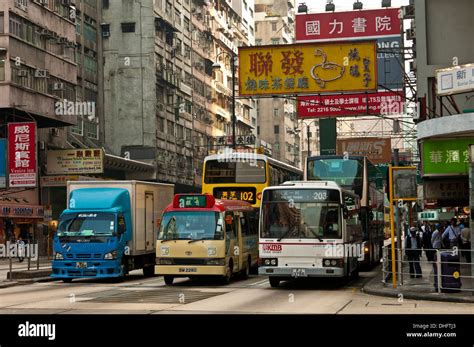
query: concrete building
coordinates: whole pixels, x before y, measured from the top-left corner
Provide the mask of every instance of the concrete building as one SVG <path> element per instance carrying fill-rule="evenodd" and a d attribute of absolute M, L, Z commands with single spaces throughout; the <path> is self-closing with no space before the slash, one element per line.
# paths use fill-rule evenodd
<path fill-rule="evenodd" d="M 258 128 L 257 133 L 258 138 L 271 145 L 272 151 L 272 156 L 276 159 L 297 167 L 301 166 L 300 141 L 300 135 L 296 115 L 296 102 L 291 98 L 262 98 L 257 101 L 257 110 L 258 114 L 257 119 Z M 256 37 L 255 42 L 256 45 L 266 45 L 289 44 L 293 43 L 295 38 L 294 29 L 295 4 L 294 0 L 279 0 L 275 1 L 265 0 L 256 0 L 255 5 L 255 33 Z"/>
<path fill-rule="evenodd" d="M 251 4 L 245 1 L 214 1 L 212 5 L 207 1 L 185 0 L 181 2 L 144 0 L 140 2 L 126 1 L 120 2 L 110 2 L 103 9 L 102 30 L 104 62 L 104 97 L 105 145 L 116 155 L 130 152 L 130 158 L 149 162 L 157 166 L 154 174 L 146 174 L 141 178 L 176 183 L 179 189 L 190 190 L 201 184 L 202 161 L 216 142 L 216 137 L 232 134 L 232 84 L 231 63 L 239 45 L 247 45 L 253 42 L 253 14 Z M 250 100 L 237 99 L 236 104 L 236 134 L 250 134 L 253 130 Z M 213 63 L 220 63 L 220 69 L 214 71 Z"/>
<path fill-rule="evenodd" d="M 75 24 L 68 4 L 63 5 L 57 1 L 46 0 L 42 1 L 10 0 L 2 0 L 0 6 L 0 137 L 5 139 L 7 135 L 7 123 L 16 122 L 35 122 L 38 129 L 36 155 L 38 168 L 35 187 L 12 188 L 3 181 L 0 196 L 0 202 L 2 213 L 0 217 L 0 238 L 4 241 L 14 234 L 29 232 L 40 242 L 40 252 L 45 253 L 44 235 L 40 230 L 44 224 L 44 200 L 40 198 L 39 184 L 41 175 L 45 172 L 45 157 L 47 148 L 57 146 L 66 141 L 66 134 L 64 128 L 75 123 L 74 115 L 57 112 L 56 103 L 64 99 L 76 101 L 77 68 L 75 62 Z"/>

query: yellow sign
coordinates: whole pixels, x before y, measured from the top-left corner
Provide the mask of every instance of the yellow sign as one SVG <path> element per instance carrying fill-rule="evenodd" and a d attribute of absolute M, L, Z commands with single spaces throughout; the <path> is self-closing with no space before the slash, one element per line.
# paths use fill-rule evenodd
<path fill-rule="evenodd" d="M 315 43 L 284 45 L 239 47 L 239 95 L 246 96 L 281 94 L 308 94 L 332 92 L 354 92 L 371 91 L 377 89 L 377 74 L 376 41 L 371 41 L 336 43 Z"/>
<path fill-rule="evenodd" d="M 102 149 L 96 148 L 89 149 L 56 150 L 47 150 L 47 175 L 82 174 L 104 173 L 104 154 Z"/>

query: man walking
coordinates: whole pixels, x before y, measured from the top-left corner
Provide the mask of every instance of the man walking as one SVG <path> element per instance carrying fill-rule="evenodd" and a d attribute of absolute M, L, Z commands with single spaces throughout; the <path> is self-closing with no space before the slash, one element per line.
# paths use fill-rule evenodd
<path fill-rule="evenodd" d="M 405 250 L 409 263 L 410 278 L 422 278 L 422 272 L 421 267 L 419 262 L 420 258 L 422 245 L 422 241 L 420 237 L 417 233 L 417 227 L 410 227 L 410 235 L 408 235 L 406 239 Z"/>

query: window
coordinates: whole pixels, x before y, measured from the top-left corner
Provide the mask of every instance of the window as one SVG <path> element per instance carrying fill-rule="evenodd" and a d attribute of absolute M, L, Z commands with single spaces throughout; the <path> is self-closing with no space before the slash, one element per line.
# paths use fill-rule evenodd
<path fill-rule="evenodd" d="M 83 134 L 83 124 L 84 122 L 82 118 L 81 117 L 77 117 L 77 124 L 70 127 L 70 129 L 71 133 L 76 134 L 82 136 Z"/>
<path fill-rule="evenodd" d="M 278 108 L 274 108 L 273 113 L 274 116 L 277 117 L 279 116 L 279 109 Z"/>
<path fill-rule="evenodd" d="M 275 144 L 274 142 L 274 149 L 275 151 L 279 151 L 280 149 L 280 145 L 277 141 Z"/>
<path fill-rule="evenodd" d="M 122 32 L 124 33 L 128 33 L 135 32 L 135 24 L 134 22 L 132 23 L 121 23 L 122 28 Z"/>
<path fill-rule="evenodd" d="M 272 41 L 272 45 L 278 45 L 280 43 L 280 39 L 278 38 L 274 38 L 270 41 Z"/>
<path fill-rule="evenodd" d="M 168 120 L 167 122 L 168 130 L 168 134 L 174 136 L 175 136 L 174 131 L 174 123 Z"/>
<path fill-rule="evenodd" d="M 274 128 L 274 132 L 275 134 L 279 134 L 279 125 L 275 125 Z"/>
<path fill-rule="evenodd" d="M 109 7 L 109 0 L 102 0 L 102 8 L 104 9 L 108 9 Z"/>
<path fill-rule="evenodd" d="M 256 39 L 255 41 L 255 45 L 258 46 L 262 45 L 262 39 Z"/>
<path fill-rule="evenodd" d="M 0 33 L 4 33 L 4 12 L 0 12 Z"/>
<path fill-rule="evenodd" d="M 89 138 L 97 140 L 99 139 L 98 132 L 98 123 L 94 122 L 85 121 L 85 130 L 85 135 Z"/>
<path fill-rule="evenodd" d="M 257 126 L 257 135 L 260 135 L 260 126 Z"/>
<path fill-rule="evenodd" d="M 5 79 L 5 65 L 6 53 L 4 52 L 0 52 L 0 81 L 4 81 Z"/>
<path fill-rule="evenodd" d="M 272 31 L 277 31 L 277 22 L 273 22 L 271 23 L 272 27 Z"/>
<path fill-rule="evenodd" d="M 255 28 L 255 32 L 258 32 L 258 23 L 254 23 Z"/>
<path fill-rule="evenodd" d="M 162 132 L 164 132 L 164 127 L 165 129 L 164 122 L 165 124 L 164 118 L 160 117 L 157 117 L 158 126 L 158 130 Z"/>

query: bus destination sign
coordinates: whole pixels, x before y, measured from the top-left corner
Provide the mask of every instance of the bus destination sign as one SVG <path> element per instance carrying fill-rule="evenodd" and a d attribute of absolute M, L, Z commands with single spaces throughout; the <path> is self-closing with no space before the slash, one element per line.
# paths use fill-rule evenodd
<path fill-rule="evenodd" d="M 207 203 L 206 196 L 204 195 L 181 195 L 180 197 L 179 195 L 178 203 L 180 208 L 205 208 L 207 207 Z"/>
<path fill-rule="evenodd" d="M 269 190 L 265 192 L 264 201 L 288 201 L 292 200 L 294 202 L 333 202 L 340 203 L 340 196 L 339 191 L 335 190 L 327 189 L 279 189 L 277 190 Z"/>

